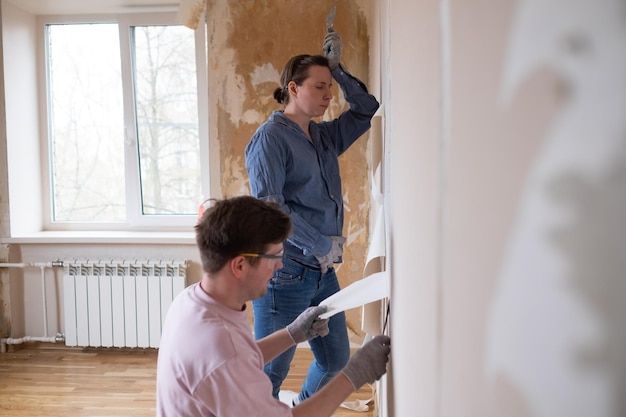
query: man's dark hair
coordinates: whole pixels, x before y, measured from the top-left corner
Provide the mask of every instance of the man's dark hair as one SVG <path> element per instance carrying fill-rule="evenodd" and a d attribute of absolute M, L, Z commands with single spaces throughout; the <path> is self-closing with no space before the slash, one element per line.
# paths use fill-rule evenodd
<path fill-rule="evenodd" d="M 277 204 L 265 201 L 249 196 L 239 196 L 234 198 L 219 200 L 211 200 L 211 205 L 204 213 L 199 222 L 195 227 L 196 235 L 196 241 L 200 254 L 203 270 L 209 273 L 214 273 L 220 270 L 229 260 L 238 255 L 245 252 L 264 253 L 268 245 L 283 242 L 290 234 L 292 225 L 290 218 Z M 248 258 L 249 262 L 253 263 L 258 262 L 259 258 Z"/>

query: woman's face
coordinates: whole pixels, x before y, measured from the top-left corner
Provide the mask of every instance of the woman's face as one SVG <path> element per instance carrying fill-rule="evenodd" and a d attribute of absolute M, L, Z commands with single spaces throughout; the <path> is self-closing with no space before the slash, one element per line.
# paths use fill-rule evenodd
<path fill-rule="evenodd" d="M 301 112 L 312 118 L 322 116 L 328 107 L 333 96 L 331 92 L 332 80 L 332 75 L 328 67 L 314 65 L 309 68 L 308 76 L 301 85 L 297 85 L 292 81 L 289 85 L 289 91 L 290 95 L 289 106 L 295 106 Z"/>

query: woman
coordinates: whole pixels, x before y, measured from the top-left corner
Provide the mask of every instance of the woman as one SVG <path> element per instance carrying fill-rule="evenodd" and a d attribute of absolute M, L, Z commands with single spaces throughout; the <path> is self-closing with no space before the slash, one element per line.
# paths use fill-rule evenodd
<path fill-rule="evenodd" d="M 255 338 L 260 339 L 289 324 L 308 307 L 318 305 L 321 301 L 340 290 L 333 264 L 342 262 L 342 246 L 345 240 L 342 236 L 344 215 L 338 157 L 369 129 L 371 119 L 380 105 L 367 91 L 365 85 L 347 72 L 341 64 L 341 40 L 337 32 L 329 32 L 324 41 L 325 55 L 300 55 L 292 57 L 285 66 L 281 75 L 280 86 L 274 91 L 274 99 L 285 108 L 274 112 L 264 124 L 259 127 L 245 150 L 246 166 L 250 181 L 251 194 L 258 198 L 276 202 L 290 215 L 293 225 L 292 233 L 284 245 L 285 255 L 282 268 L 275 272 L 264 297 L 253 301 Z M 309 342 L 315 358 L 311 365 L 299 396 L 293 399 L 294 405 L 309 397 L 326 383 L 345 366 L 350 356 L 349 343 L 344 312 L 330 317 L 328 336 L 318 338 Z M 295 350 L 295 346 L 264 367 L 273 384 L 273 396 L 278 398 L 280 387 L 288 372 Z M 317 122 L 312 119 L 323 116 L 332 98 L 331 88 L 333 79 L 338 82 L 350 107 L 336 119 L 326 122 Z"/>

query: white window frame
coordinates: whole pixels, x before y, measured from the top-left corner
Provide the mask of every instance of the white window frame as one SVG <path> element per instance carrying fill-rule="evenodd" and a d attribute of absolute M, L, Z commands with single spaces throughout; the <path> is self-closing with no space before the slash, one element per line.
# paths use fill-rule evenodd
<path fill-rule="evenodd" d="M 43 188 L 43 230 L 54 231 L 116 230 L 121 231 L 187 231 L 197 222 L 197 215 L 143 215 L 142 210 L 137 133 L 135 118 L 134 93 L 131 70 L 132 66 L 131 53 L 130 26 L 180 24 L 176 19 L 176 13 L 133 13 L 129 14 L 69 16 L 38 16 L 41 39 L 40 56 L 43 62 L 39 66 L 44 87 L 40 90 L 42 117 L 41 137 Z M 46 26 L 50 24 L 70 24 L 73 23 L 117 23 L 119 28 L 124 110 L 125 138 L 125 169 L 127 221 L 122 223 L 90 222 L 86 223 L 53 221 L 52 216 L 51 163 L 49 141 L 49 118 L 50 110 L 48 100 L 47 56 Z M 202 24 L 199 29 L 195 31 L 199 126 L 202 195 L 210 196 L 209 148 L 207 54 L 206 31 Z"/>

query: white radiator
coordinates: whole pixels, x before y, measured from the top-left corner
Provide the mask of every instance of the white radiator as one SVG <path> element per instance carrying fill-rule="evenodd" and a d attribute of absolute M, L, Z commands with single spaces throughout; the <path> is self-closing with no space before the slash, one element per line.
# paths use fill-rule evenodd
<path fill-rule="evenodd" d="M 67 346 L 158 348 L 162 325 L 169 307 L 175 296 L 185 288 L 187 261 L 135 260 L 71 260 L 63 262 L 64 268 L 63 285 L 65 342 Z"/>

